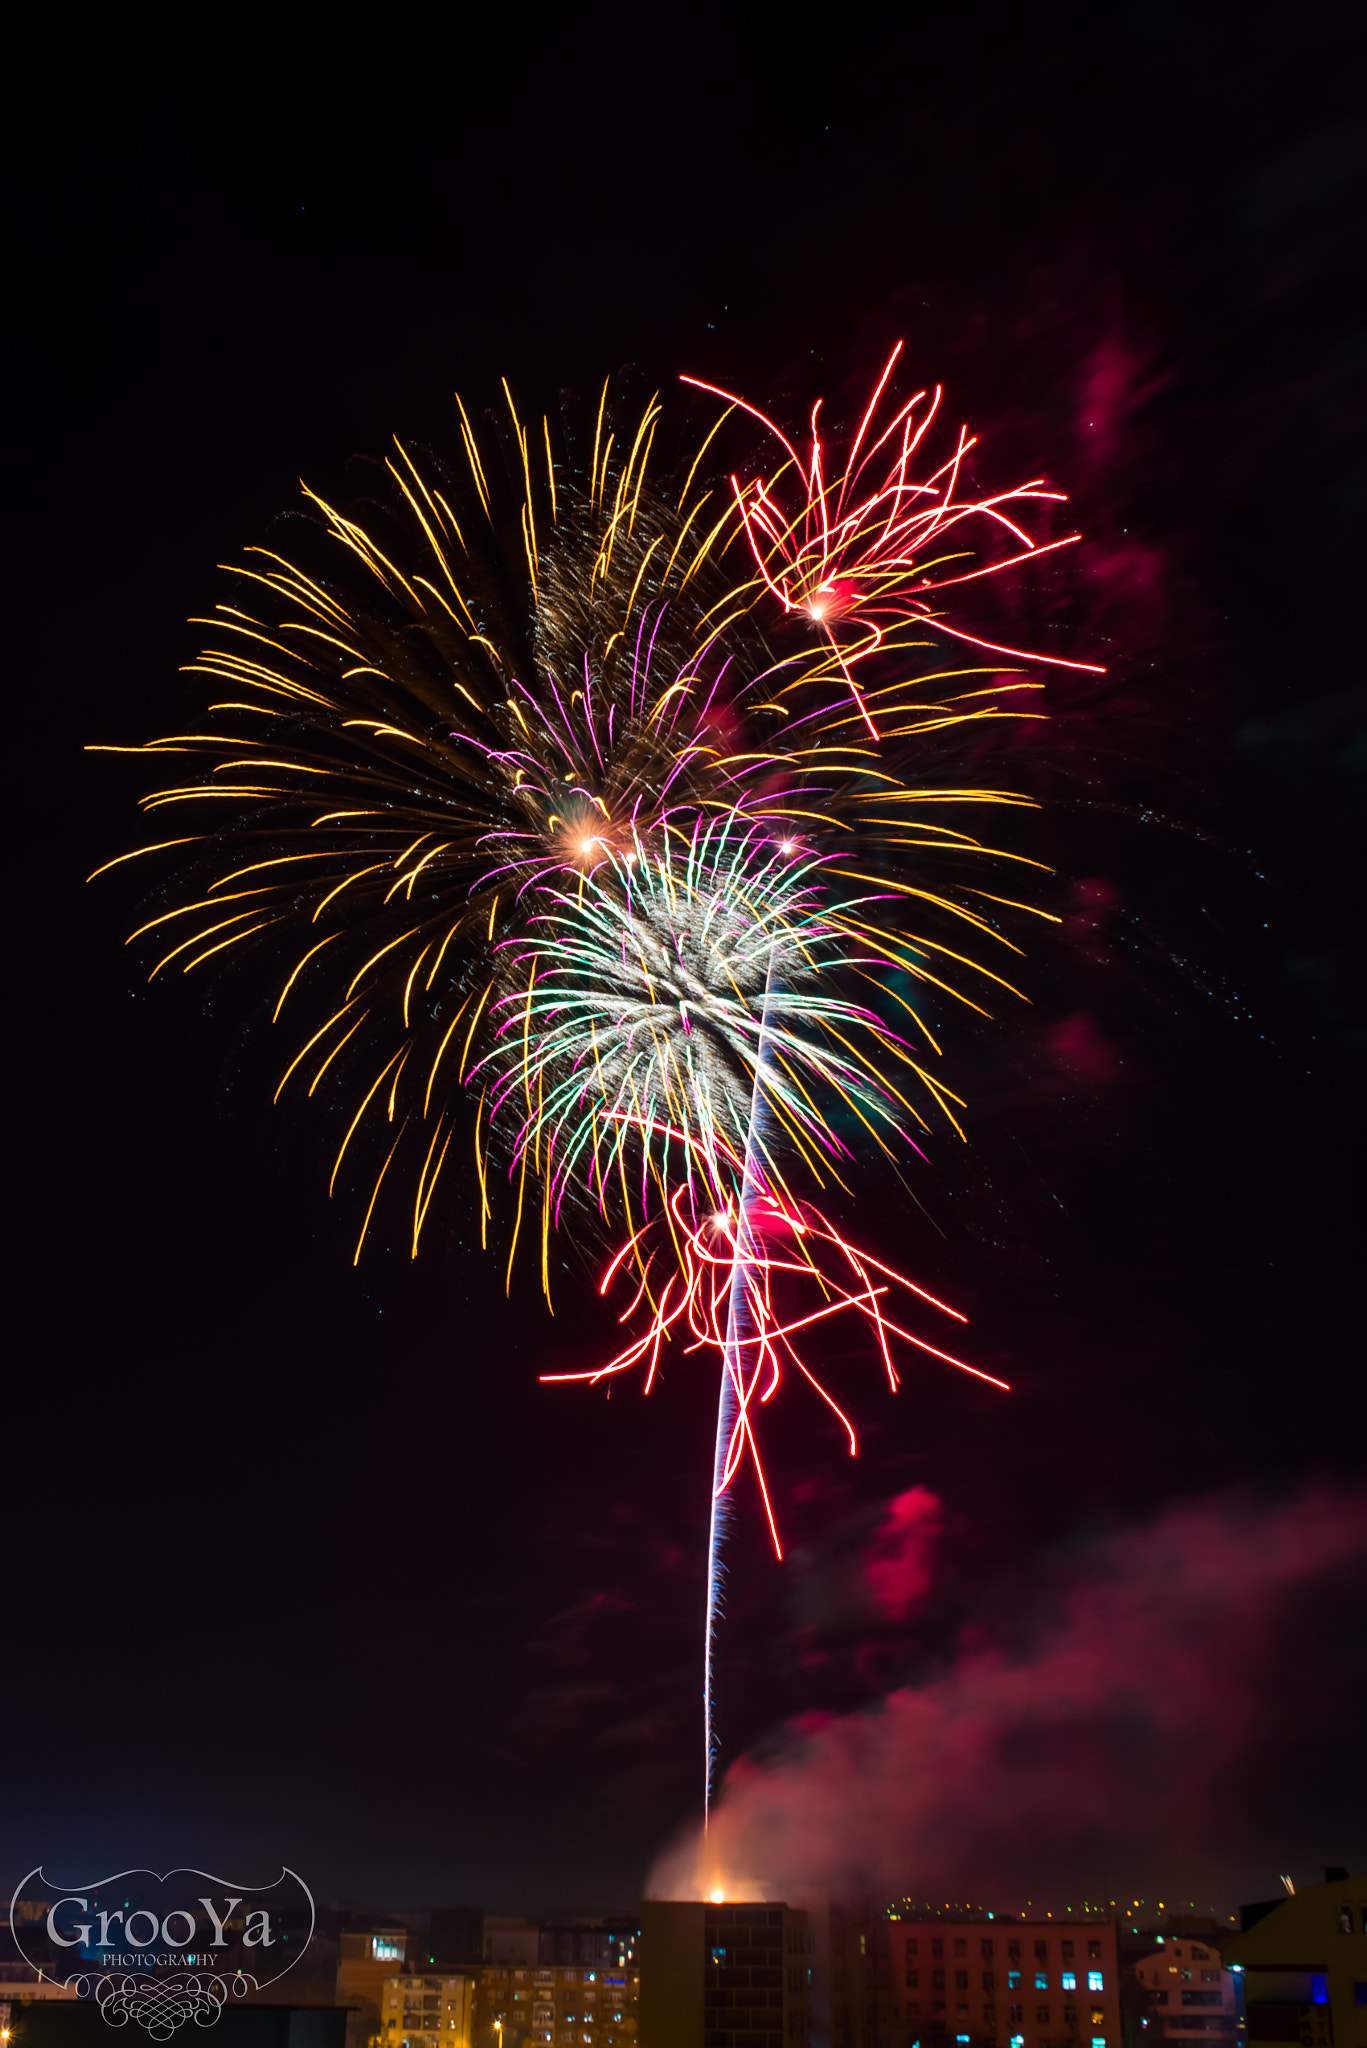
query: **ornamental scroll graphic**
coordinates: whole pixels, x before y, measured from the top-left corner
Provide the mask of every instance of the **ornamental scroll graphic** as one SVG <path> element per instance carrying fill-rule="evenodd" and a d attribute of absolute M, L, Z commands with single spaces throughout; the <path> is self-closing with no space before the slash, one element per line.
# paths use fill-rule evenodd
<path fill-rule="evenodd" d="M 10 1931 L 18 1951 L 43 1984 L 97 2003 L 106 2023 L 119 2028 L 135 2023 L 156 2043 L 167 2043 L 185 2024 L 213 2027 L 227 2005 L 277 1983 L 302 1960 L 314 1932 L 315 1910 L 311 1891 L 297 1873 L 287 1868 L 268 1886 L 237 1884 L 197 1869 L 180 1868 L 163 1874 L 135 1868 L 80 1884 L 55 1884 L 39 1866 L 22 1880 L 9 1902 Z"/>

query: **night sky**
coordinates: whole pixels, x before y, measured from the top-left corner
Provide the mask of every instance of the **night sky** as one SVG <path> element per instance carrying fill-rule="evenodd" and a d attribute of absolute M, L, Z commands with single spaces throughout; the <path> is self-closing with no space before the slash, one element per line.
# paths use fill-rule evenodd
<path fill-rule="evenodd" d="M 733 384 L 795 423 L 819 394 L 844 418 L 900 336 L 916 382 L 940 380 L 1007 480 L 1048 470 L 1089 539 L 1027 594 L 1023 631 L 1112 668 L 1104 687 L 1058 686 L 1054 718 L 987 765 L 1046 801 L 1012 843 L 1053 867 L 1019 1005 L 946 1034 L 945 1078 L 968 1101 L 968 1146 L 939 1141 L 914 1189 L 861 1181 L 860 1235 L 970 1314 L 967 1356 L 1013 1383 L 1010 1397 L 925 1365 L 892 1398 L 856 1345 L 825 1358 L 863 1431 L 853 1465 L 815 1404 L 785 1393 L 768 1437 L 789 1560 L 776 1566 L 744 1488 L 718 1679 L 724 1756 L 803 1799 L 804 1730 L 890 1728 L 990 1653 L 1044 1675 L 1066 1625 L 1108 1670 L 1122 1581 L 1148 1617 L 1082 1719 L 1013 1750 L 1016 1774 L 1062 1788 L 1085 1752 L 1091 1820 L 1031 1808 L 995 1834 L 964 1752 L 944 1749 L 934 1819 L 849 1869 L 1010 1906 L 1020 1885 L 1206 1887 L 1221 1906 L 1367 1856 L 1361 1172 L 1364 693 L 1361 679 L 1363 52 L 1350 8 L 1129 5 L 1073 11 L 887 10 L 810 30 L 781 13 L 376 16 L 353 45 L 330 23 L 226 25 L 221 40 L 168 48 L 125 23 L 33 67 L 12 172 L 10 661 L 12 1314 L 1 1491 L 7 1538 L 0 1867 L 79 1876 L 180 1861 L 264 1883 L 284 1861 L 328 1900 L 620 1909 L 698 1802 L 702 1569 L 714 1386 L 692 1360 L 672 1363 L 651 1398 L 538 1386 L 538 1372 L 599 1356 L 615 1329 L 568 1269 L 549 1318 L 529 1264 L 510 1304 L 459 1185 L 416 1262 L 381 1238 L 353 1271 L 354 1212 L 326 1200 L 326 1127 L 269 1099 L 280 1067 L 254 974 L 151 988 L 123 938 L 141 901 L 135 876 L 84 877 L 140 837 L 134 800 L 157 772 L 80 750 L 184 728 L 203 696 L 179 671 L 241 545 L 284 536 L 300 478 L 343 498 L 391 434 L 449 450 L 455 389 L 484 404 L 504 373 L 531 408 L 629 363 L 651 390 L 687 372 Z M 891 1750 L 872 1770 L 903 1783 L 918 1756 Z"/>

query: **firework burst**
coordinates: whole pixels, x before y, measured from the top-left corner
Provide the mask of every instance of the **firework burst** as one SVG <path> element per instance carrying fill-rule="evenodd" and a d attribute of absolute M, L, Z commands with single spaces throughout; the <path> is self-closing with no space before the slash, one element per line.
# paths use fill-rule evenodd
<path fill-rule="evenodd" d="M 142 799 L 146 810 L 199 819 L 200 829 L 135 851 L 171 857 L 157 907 L 132 936 L 157 945 L 149 979 L 256 956 L 275 971 L 272 1019 L 307 1017 L 277 1086 L 333 1099 L 340 1137 L 328 1188 L 346 1171 L 358 1198 L 357 1260 L 381 1200 L 410 1202 L 414 1257 L 460 1122 L 472 1141 L 485 1242 L 501 1182 L 508 1188 L 507 1280 L 530 1233 L 550 1300 L 550 1240 L 568 1205 L 592 1222 L 609 1256 L 601 1290 L 628 1288 L 625 1347 L 586 1379 L 642 1368 L 648 1388 L 669 1343 L 720 1360 L 707 1623 L 706 1752 L 711 1779 L 711 1660 L 722 1532 L 735 1476 L 748 1453 L 778 1546 L 755 1420 L 791 1369 L 826 1400 L 853 1451 L 854 1429 L 798 1350 L 801 1333 L 839 1313 L 861 1317 L 894 1387 L 896 1345 L 975 1371 L 905 1326 L 907 1308 L 956 1313 L 851 1244 L 796 1181 L 845 1187 L 855 1135 L 901 1159 L 936 1119 L 956 1126 L 957 1100 L 937 1078 L 926 997 L 978 1007 L 1010 981 L 983 957 L 1018 951 L 1003 925 L 1027 905 L 979 880 L 1011 861 L 964 827 L 974 809 L 1024 800 L 944 776 L 955 739 L 1014 715 L 1031 678 L 993 666 L 938 667 L 937 635 L 1001 653 L 930 611 L 928 592 L 1007 567 L 1021 552 L 949 576 L 938 548 L 970 517 L 1038 553 L 1005 507 L 1048 494 L 1035 485 L 970 503 L 956 495 L 967 443 L 925 482 L 910 471 L 935 409 L 914 398 L 877 426 L 891 361 L 835 479 L 813 428 L 796 508 L 783 510 L 783 472 L 726 490 L 702 472 L 718 419 L 679 481 L 651 467 L 660 406 L 629 415 L 605 388 L 589 432 L 522 422 L 505 385 L 506 413 L 477 427 L 459 403 L 460 458 L 449 470 L 396 444 L 364 523 L 310 493 L 297 547 L 249 550 L 194 673 L 213 684 L 212 728 L 111 751 L 189 757 L 192 773 Z M 782 644 L 793 619 L 820 630 Z"/>
<path fill-rule="evenodd" d="M 929 628 L 978 649 L 1017 660 L 1102 673 L 1095 666 L 1003 647 L 951 623 L 934 599 L 938 593 L 979 581 L 1076 543 L 1079 534 L 1038 542 L 1020 520 L 1038 505 L 1066 502 L 1040 478 L 982 497 L 963 491 L 964 465 L 977 441 L 961 426 L 950 455 L 922 476 L 914 474 L 915 461 L 940 412 L 943 389 L 923 390 L 879 417 L 903 343 L 891 353 L 839 468 L 834 470 L 819 425 L 821 400 L 811 408 L 809 454 L 804 458 L 780 427 L 754 406 L 698 379 L 683 379 L 741 408 L 761 423 L 786 453 L 787 461 L 776 474 L 730 483 L 759 577 L 785 614 L 801 616 L 820 629 L 870 736 L 880 736 L 876 710 L 854 672 L 872 659 L 919 643 L 897 636 Z M 979 561 L 965 527 L 984 534 L 987 559 Z"/>

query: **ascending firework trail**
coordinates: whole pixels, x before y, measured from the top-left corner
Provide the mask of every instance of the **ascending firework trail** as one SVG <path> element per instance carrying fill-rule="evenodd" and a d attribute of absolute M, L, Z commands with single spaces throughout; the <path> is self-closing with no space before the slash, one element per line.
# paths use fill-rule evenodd
<path fill-rule="evenodd" d="M 758 1121 L 762 1113 L 765 1077 L 771 1058 L 767 1032 L 773 961 L 771 952 L 761 1009 L 749 1120 L 747 1128 L 727 1305 L 727 1318 L 720 1376 L 709 1524 L 704 1664 L 704 1828 L 709 1816 L 716 1751 L 713 1729 L 713 1659 L 716 1627 L 721 1605 L 722 1572 L 721 1549 L 730 1516 L 730 1481 L 735 1467 L 741 1392 L 747 1378 L 746 1340 L 753 1342 L 754 1323 L 748 1312 L 747 1293 L 757 1261 L 754 1238 L 755 1204 L 761 1188 L 757 1152 Z"/>

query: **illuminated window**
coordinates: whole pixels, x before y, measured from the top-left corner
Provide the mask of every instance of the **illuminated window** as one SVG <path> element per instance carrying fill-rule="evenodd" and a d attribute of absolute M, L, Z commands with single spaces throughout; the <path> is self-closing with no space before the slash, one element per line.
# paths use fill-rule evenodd
<path fill-rule="evenodd" d="M 1104 1990 L 1103 1973 L 1099 1970 L 1089 1970 L 1087 1974 L 1087 1987 L 1089 1991 L 1095 1992 Z"/>
<path fill-rule="evenodd" d="M 1010 2038 L 1010 2048 L 1024 2048 L 1024 2042 L 1025 2038 L 1023 2034 L 1013 2034 Z"/>
<path fill-rule="evenodd" d="M 1105 2015 L 1104 2010 L 1094 2008 L 1091 2013 L 1091 2023 L 1094 2028 L 1103 2027 L 1105 2023 Z"/>
<path fill-rule="evenodd" d="M 1061 1977 L 1061 1987 L 1066 1992 L 1075 1991 L 1077 1987 L 1076 1972 L 1071 1970 L 1063 1970 Z"/>
<path fill-rule="evenodd" d="M 1039 1990 L 1048 1990 L 1048 1979 L 1047 1972 L 1042 1970 L 1036 1970 L 1034 1977 L 1034 1989 Z"/>
<path fill-rule="evenodd" d="M 379 1961 L 403 1960 L 404 1952 L 404 1938 L 400 1935 L 377 1935 L 372 1936 L 372 1959 Z"/>
<path fill-rule="evenodd" d="M 1099 2036 L 1093 2035 L 1091 2041 L 1091 2048 L 1106 2048 L 1105 2036 Z"/>
<path fill-rule="evenodd" d="M 1021 1982 L 1021 1972 L 1018 1970 L 1010 1970 L 1008 1973 L 1008 1989 L 1019 1989 Z"/>
<path fill-rule="evenodd" d="M 1329 2001 L 1327 1985 L 1327 1974 L 1316 1972 L 1311 1974 L 1311 2002 L 1316 2005 L 1327 2005 Z"/>

